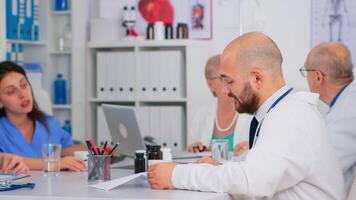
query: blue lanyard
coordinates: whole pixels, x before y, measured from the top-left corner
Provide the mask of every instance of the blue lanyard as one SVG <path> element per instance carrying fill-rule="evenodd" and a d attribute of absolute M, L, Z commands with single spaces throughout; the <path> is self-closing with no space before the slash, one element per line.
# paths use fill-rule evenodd
<path fill-rule="evenodd" d="M 341 89 L 334 97 L 330 103 L 330 106 L 328 107 L 332 108 L 341 94 L 351 82 L 349 83 L 348 83 L 342 88 Z"/>
<path fill-rule="evenodd" d="M 291 88 L 288 90 L 277 99 L 270 107 L 267 112 L 267 113 L 272 109 L 284 98 L 294 89 L 292 88 Z M 261 121 L 260 125 L 258 127 L 254 141 L 253 145 L 255 144 L 259 135 L 260 131 L 260 129 L 262 125 L 264 119 L 264 117 Z"/>

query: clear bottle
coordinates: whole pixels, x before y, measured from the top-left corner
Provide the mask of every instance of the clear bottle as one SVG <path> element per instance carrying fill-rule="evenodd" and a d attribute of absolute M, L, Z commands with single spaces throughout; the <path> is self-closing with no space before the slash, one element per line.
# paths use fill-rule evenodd
<path fill-rule="evenodd" d="M 162 155 L 163 161 L 167 162 L 171 162 L 172 161 L 172 157 L 171 148 L 168 148 L 166 147 L 161 149 L 162 153 L 163 157 Z"/>
<path fill-rule="evenodd" d="M 70 51 L 72 47 L 71 42 L 72 44 L 72 37 L 71 24 L 69 23 L 67 24 L 66 24 L 63 30 L 62 35 L 64 44 L 63 44 L 65 52 L 66 51 Z"/>
<path fill-rule="evenodd" d="M 54 82 L 54 103 L 57 104 L 66 104 L 67 102 L 66 85 L 66 81 L 63 77 L 63 74 L 59 73 L 58 75 L 57 73 L 57 78 Z"/>
<path fill-rule="evenodd" d="M 135 160 L 135 173 L 145 172 L 146 170 L 146 162 L 145 155 L 146 151 L 144 150 L 136 150 L 135 157 L 136 155 Z"/>

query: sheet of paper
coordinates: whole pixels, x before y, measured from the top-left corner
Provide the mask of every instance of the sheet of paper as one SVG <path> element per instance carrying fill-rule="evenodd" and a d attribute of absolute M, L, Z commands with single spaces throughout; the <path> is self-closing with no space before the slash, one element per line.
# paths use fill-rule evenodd
<path fill-rule="evenodd" d="M 139 173 L 127 176 L 112 180 L 88 186 L 93 187 L 107 191 L 108 191 L 114 188 L 124 184 L 141 176 L 147 176 L 147 172 L 141 172 L 143 173 Z"/>

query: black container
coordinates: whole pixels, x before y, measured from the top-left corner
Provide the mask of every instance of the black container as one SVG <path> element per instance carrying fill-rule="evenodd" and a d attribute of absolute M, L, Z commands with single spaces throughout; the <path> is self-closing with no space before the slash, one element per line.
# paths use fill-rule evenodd
<path fill-rule="evenodd" d="M 154 24 L 150 23 L 149 23 L 146 30 L 146 39 L 151 40 L 155 39 L 154 38 Z"/>
<path fill-rule="evenodd" d="M 178 23 L 176 29 L 176 39 L 183 39 L 183 24 L 182 23 Z"/>
<path fill-rule="evenodd" d="M 173 25 L 171 24 L 166 24 L 165 29 L 165 39 L 172 39 L 174 38 L 173 33 Z"/>
<path fill-rule="evenodd" d="M 150 145 L 149 149 L 148 150 L 147 159 L 150 160 L 162 160 L 163 158 L 163 157 L 162 153 L 160 149 L 161 149 L 161 145 Z"/>
<path fill-rule="evenodd" d="M 145 172 L 146 170 L 146 164 L 145 155 L 144 151 L 136 151 L 135 158 L 135 173 Z"/>

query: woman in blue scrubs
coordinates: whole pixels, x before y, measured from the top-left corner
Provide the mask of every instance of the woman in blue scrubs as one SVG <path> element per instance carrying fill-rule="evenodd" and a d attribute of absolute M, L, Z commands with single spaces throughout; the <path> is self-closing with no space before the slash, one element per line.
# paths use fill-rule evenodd
<path fill-rule="evenodd" d="M 18 64 L 6 61 L 0 63 L 0 152 L 16 154 L 23 157 L 30 169 L 42 169 L 42 162 L 41 158 L 42 154 L 42 144 L 53 143 L 62 145 L 62 157 L 60 163 L 62 169 L 67 169 L 75 171 L 83 171 L 87 169 L 82 159 L 71 156 L 75 150 L 84 149 L 84 146 L 74 145 L 71 136 L 61 128 L 60 124 L 57 119 L 40 111 L 38 106 L 33 96 L 33 92 L 24 70 Z"/>

